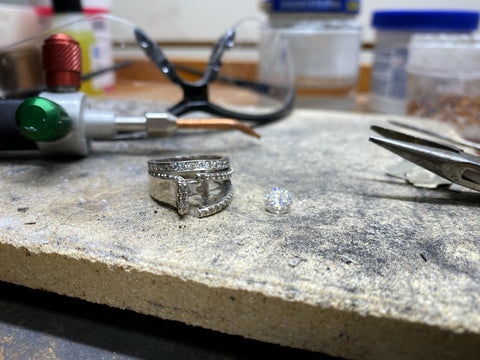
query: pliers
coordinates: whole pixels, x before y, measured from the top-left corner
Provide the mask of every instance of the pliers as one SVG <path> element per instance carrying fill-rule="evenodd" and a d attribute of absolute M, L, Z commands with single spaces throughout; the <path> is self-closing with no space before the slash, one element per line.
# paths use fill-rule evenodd
<path fill-rule="evenodd" d="M 452 182 L 480 192 L 480 157 L 465 152 L 461 149 L 454 146 L 433 141 L 410 135 L 380 126 L 372 125 L 370 129 L 383 136 L 370 136 L 369 140 L 374 143 L 428 170 Z"/>

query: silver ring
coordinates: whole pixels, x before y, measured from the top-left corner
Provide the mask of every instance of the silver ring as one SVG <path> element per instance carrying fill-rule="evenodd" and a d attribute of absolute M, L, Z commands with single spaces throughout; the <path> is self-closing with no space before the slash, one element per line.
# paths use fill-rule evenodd
<path fill-rule="evenodd" d="M 159 202 L 176 208 L 179 215 L 185 215 L 192 209 L 199 218 L 217 213 L 229 205 L 232 199 L 234 188 L 230 179 L 234 171 L 230 166 L 228 157 L 206 155 L 204 156 L 184 156 L 148 161 L 148 172 L 150 180 L 149 192 L 151 197 Z"/>

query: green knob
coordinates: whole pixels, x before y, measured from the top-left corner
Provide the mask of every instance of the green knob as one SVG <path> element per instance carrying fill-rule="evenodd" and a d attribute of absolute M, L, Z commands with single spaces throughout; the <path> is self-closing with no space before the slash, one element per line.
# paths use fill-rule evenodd
<path fill-rule="evenodd" d="M 21 134 L 28 139 L 35 141 L 44 141 L 48 142 L 58 140 L 66 136 L 69 132 L 72 126 L 72 120 L 61 106 L 45 98 L 37 97 L 25 100 L 17 109 L 16 114 L 16 125 Z"/>

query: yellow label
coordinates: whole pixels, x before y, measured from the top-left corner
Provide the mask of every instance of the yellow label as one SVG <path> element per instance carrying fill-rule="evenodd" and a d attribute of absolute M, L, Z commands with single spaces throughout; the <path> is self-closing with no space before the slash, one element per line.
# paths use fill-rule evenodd
<path fill-rule="evenodd" d="M 92 67 L 96 40 L 94 34 L 90 31 L 73 31 L 71 32 L 67 32 L 67 34 L 73 37 L 79 44 L 81 48 L 82 56 L 82 75 L 92 73 L 90 72 L 97 70 Z M 103 95 L 103 89 L 95 87 L 92 79 L 85 81 L 83 81 L 81 86 L 80 91 L 84 92 L 89 95 Z"/>
<path fill-rule="evenodd" d="M 346 7 L 347 11 L 352 12 L 357 12 L 359 9 L 359 3 L 356 1 L 348 1 Z"/>

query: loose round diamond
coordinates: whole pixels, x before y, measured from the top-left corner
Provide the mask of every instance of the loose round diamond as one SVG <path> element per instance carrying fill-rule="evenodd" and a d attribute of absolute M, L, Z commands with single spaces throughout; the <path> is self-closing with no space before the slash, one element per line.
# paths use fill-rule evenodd
<path fill-rule="evenodd" d="M 264 199 L 266 210 L 272 213 L 280 214 L 287 213 L 289 210 L 292 202 L 292 198 L 290 192 L 283 188 L 275 187 L 266 192 L 265 199 Z"/>

